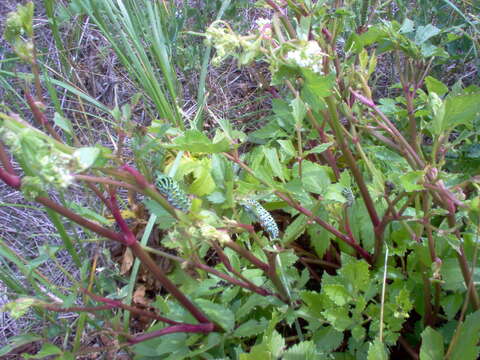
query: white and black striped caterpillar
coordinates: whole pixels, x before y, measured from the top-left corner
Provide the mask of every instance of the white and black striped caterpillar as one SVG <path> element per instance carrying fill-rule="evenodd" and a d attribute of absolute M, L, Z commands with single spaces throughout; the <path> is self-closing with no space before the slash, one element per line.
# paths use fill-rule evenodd
<path fill-rule="evenodd" d="M 250 215 L 252 215 L 260 223 L 262 227 L 269 235 L 271 239 L 275 239 L 279 238 L 279 230 L 277 224 L 269 212 L 257 201 L 248 199 L 243 201 L 242 205 Z"/>
<path fill-rule="evenodd" d="M 156 180 L 156 185 L 159 192 L 165 197 L 169 204 L 178 209 L 186 213 L 190 210 L 191 202 L 190 198 L 187 195 L 172 178 L 166 175 L 159 175 Z"/>
<path fill-rule="evenodd" d="M 342 195 L 344 196 L 347 201 L 346 203 L 347 207 L 351 207 L 353 205 L 355 198 L 353 193 L 350 187 L 345 187 L 342 191 Z"/>

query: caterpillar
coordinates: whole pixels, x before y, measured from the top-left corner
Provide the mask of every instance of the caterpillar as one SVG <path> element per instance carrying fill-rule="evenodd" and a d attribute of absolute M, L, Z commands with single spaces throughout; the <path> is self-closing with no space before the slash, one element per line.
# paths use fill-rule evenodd
<path fill-rule="evenodd" d="M 347 207 L 351 207 L 353 204 L 355 198 L 351 188 L 347 187 L 342 190 L 342 194 L 345 198 L 347 201 L 346 203 Z"/>
<path fill-rule="evenodd" d="M 169 204 L 183 212 L 187 213 L 190 209 L 191 201 L 187 195 L 172 178 L 166 175 L 159 175 L 156 181 L 156 185 L 159 192 L 165 197 Z"/>
<path fill-rule="evenodd" d="M 257 201 L 248 199 L 243 202 L 242 204 L 246 211 L 256 219 L 260 223 L 262 227 L 269 235 L 271 239 L 279 238 L 279 230 L 277 225 L 275 221 L 269 212 Z"/>

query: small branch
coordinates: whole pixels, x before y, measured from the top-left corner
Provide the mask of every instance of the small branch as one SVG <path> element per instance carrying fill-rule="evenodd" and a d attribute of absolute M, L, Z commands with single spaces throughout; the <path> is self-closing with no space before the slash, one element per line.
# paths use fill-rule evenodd
<path fill-rule="evenodd" d="M 20 190 L 21 185 L 21 181 L 20 177 L 9 172 L 1 168 L 0 169 L 0 179 L 4 182 L 11 187 L 15 188 L 16 190 Z"/>
<path fill-rule="evenodd" d="M 115 191 L 110 187 L 110 199 L 109 204 L 105 204 L 108 206 L 109 205 L 113 216 L 117 224 L 120 228 L 120 230 L 123 234 L 124 244 L 129 247 L 135 243 L 137 243 L 137 240 L 135 236 L 128 226 L 126 222 L 123 218 L 120 211 L 116 198 Z"/>
<path fill-rule="evenodd" d="M 2 141 L 0 141 L 0 162 L 8 173 L 15 175 L 16 174 L 10 159 L 10 157 L 6 150 L 5 151 L 5 147 Z"/>
<path fill-rule="evenodd" d="M 193 304 L 163 272 L 144 249 L 141 246 L 137 240 L 130 247 L 133 253 L 152 274 L 173 297 L 186 309 L 201 323 L 210 323 L 210 320 L 199 310 L 195 304 Z M 220 332 L 221 327 L 215 323 L 215 328 Z"/>
<path fill-rule="evenodd" d="M 128 165 L 124 165 L 120 168 L 130 174 L 139 188 L 139 190 L 157 202 L 166 210 L 176 219 L 179 219 L 175 208 L 157 191 L 155 186 L 149 183 L 145 177 L 137 170 L 132 167 Z"/>
<path fill-rule="evenodd" d="M 269 265 L 263 262 L 256 257 L 248 250 L 239 245 L 230 239 L 229 241 L 225 241 L 224 245 L 230 248 L 249 261 L 258 268 L 262 270 L 266 273 L 269 271 Z"/>
<path fill-rule="evenodd" d="M 42 126 L 54 139 L 61 143 L 63 143 L 63 141 L 59 135 L 54 129 L 49 122 L 44 114 L 38 107 L 35 101 L 31 95 L 27 90 L 25 94 L 26 99 L 29 106 L 38 124 Z"/>
<path fill-rule="evenodd" d="M 120 301 L 96 295 L 85 289 L 81 290 L 91 298 L 96 301 L 104 303 L 111 308 L 120 308 L 131 312 L 141 316 L 147 317 L 151 319 L 157 320 L 171 325 L 177 325 L 182 323 L 167 318 L 156 314 L 156 313 L 145 310 L 129 305 L 125 304 Z"/>
<path fill-rule="evenodd" d="M 53 210 L 63 216 L 75 222 L 81 226 L 86 228 L 100 235 L 109 239 L 117 242 L 124 243 L 124 239 L 122 235 L 86 219 L 83 217 L 60 205 L 49 198 L 45 197 L 37 197 L 35 200 Z"/>
<path fill-rule="evenodd" d="M 147 340 L 165 335 L 175 333 L 205 333 L 205 334 L 215 331 L 215 326 L 211 323 L 207 323 L 203 324 L 184 324 L 171 326 L 158 330 L 148 333 L 129 338 L 128 342 L 133 345 Z"/>
<path fill-rule="evenodd" d="M 112 185 L 125 188 L 136 191 L 140 190 L 136 187 L 128 183 L 112 179 L 101 177 L 86 175 L 76 174 L 78 175 L 74 175 L 75 179 L 78 180 L 84 181 L 90 183 L 96 183 L 108 185 Z"/>

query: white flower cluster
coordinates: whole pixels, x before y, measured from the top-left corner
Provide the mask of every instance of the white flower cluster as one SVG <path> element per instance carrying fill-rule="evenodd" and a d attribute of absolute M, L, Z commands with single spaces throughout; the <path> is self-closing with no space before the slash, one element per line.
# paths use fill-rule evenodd
<path fill-rule="evenodd" d="M 317 42 L 315 41 L 307 41 L 304 46 L 299 47 L 295 50 L 289 51 L 286 56 L 286 60 L 291 63 L 300 67 L 309 69 L 318 74 L 323 75 L 323 71 L 322 69 L 323 63 L 323 59 L 326 54 L 322 52 Z"/>
<path fill-rule="evenodd" d="M 18 157 L 27 166 L 37 179 L 36 184 L 47 184 L 55 187 L 66 188 L 73 183 L 74 178 L 71 174 L 77 166 L 77 162 L 71 155 L 61 152 L 45 140 L 39 136 L 38 132 L 29 128 L 25 128 L 16 133 L 4 127 L 0 126 L 0 138 L 10 149 L 14 156 Z"/>
<path fill-rule="evenodd" d="M 270 37 L 272 34 L 272 28 L 271 21 L 268 19 L 263 18 L 259 18 L 256 20 L 256 24 L 259 31 L 262 35 L 266 37 Z"/>
<path fill-rule="evenodd" d="M 72 156 L 63 153 L 57 152 L 52 152 L 52 153 L 43 155 L 38 159 L 41 170 L 42 169 L 39 175 L 48 183 L 62 188 L 66 188 L 72 184 L 75 178 L 71 174 L 71 170 L 70 168 L 73 160 Z"/>

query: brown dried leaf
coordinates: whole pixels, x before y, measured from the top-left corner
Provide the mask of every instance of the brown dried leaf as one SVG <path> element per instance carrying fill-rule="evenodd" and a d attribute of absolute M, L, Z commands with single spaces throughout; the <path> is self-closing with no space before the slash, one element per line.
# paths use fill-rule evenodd
<path fill-rule="evenodd" d="M 149 300 L 145 298 L 146 287 L 143 285 L 139 285 L 135 290 L 133 296 L 133 302 L 136 304 L 148 306 L 149 304 Z"/>
<path fill-rule="evenodd" d="M 131 252 L 130 248 L 126 248 L 126 249 L 123 256 L 122 261 L 120 272 L 123 275 L 127 273 L 131 268 L 133 264 L 134 259 L 132 251 Z"/>

